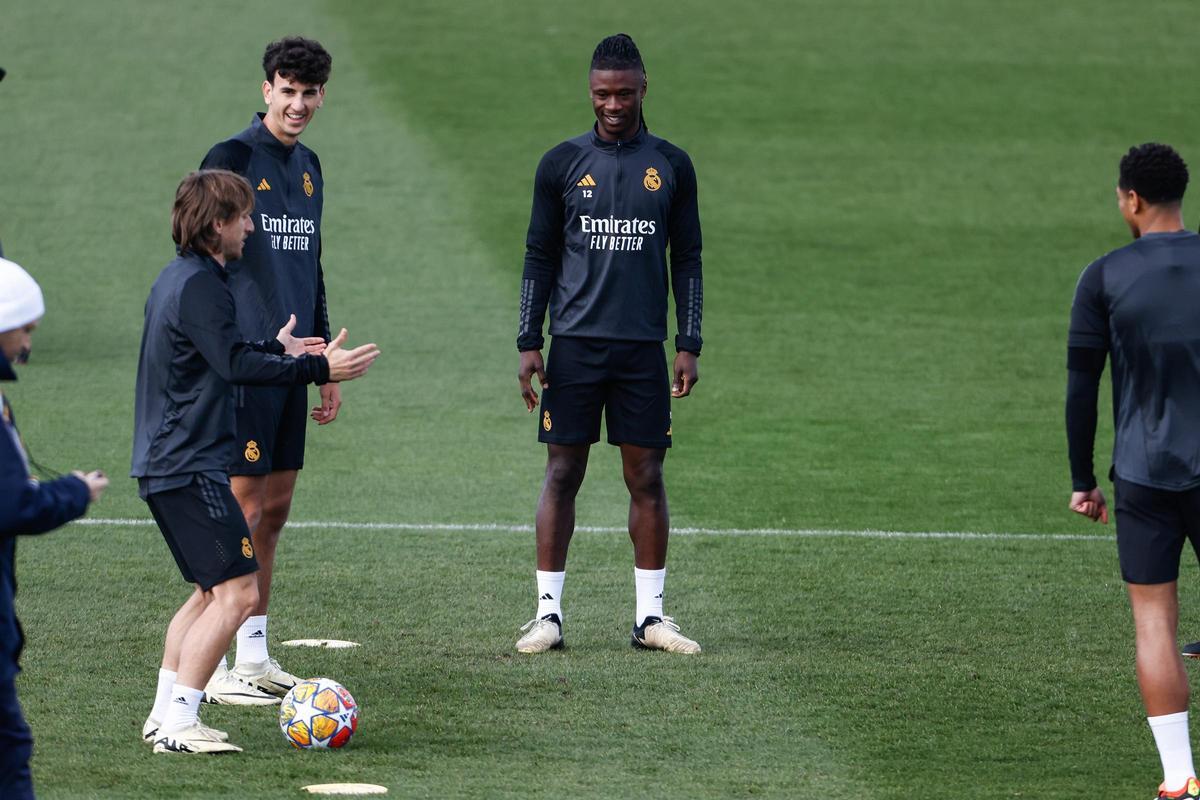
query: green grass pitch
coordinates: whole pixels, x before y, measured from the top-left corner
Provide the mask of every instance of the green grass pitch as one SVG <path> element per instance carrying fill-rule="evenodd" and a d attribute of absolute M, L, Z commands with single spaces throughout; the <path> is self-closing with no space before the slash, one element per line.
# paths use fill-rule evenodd
<path fill-rule="evenodd" d="M 340 679 L 363 705 L 359 734 L 344 753 L 303 753 L 286 747 L 268 710 L 213 708 L 204 713 L 247 750 L 233 759 L 165 759 L 139 743 L 167 618 L 186 594 L 155 528 L 142 524 L 79 526 L 18 544 L 19 611 L 30 635 L 18 686 L 36 737 L 35 780 L 41 798 L 296 797 L 302 784 L 343 780 L 385 784 L 393 797 L 983 798 L 1150 795 L 1160 772 L 1133 681 L 1131 628 L 1110 532 L 1069 515 L 1062 413 L 1066 317 L 1075 280 L 1088 261 L 1128 240 L 1112 195 L 1117 160 L 1129 144 L 1161 139 L 1198 164 L 1191 2 L 1130 5 L 1112 0 L 875 0 L 580 4 L 533 2 L 286 3 L 10 0 L 0 26 L 0 175 L 0 241 L 41 280 L 50 306 L 30 364 L 9 392 L 35 457 L 54 468 L 103 468 L 116 479 L 93 518 L 147 519 L 127 474 L 134 371 L 146 289 L 172 254 L 168 216 L 174 186 L 212 143 L 241 129 L 261 106 L 259 60 L 265 42 L 294 31 L 322 39 L 336 59 L 325 108 L 304 138 L 322 157 L 327 185 L 325 259 L 332 320 L 385 353 L 365 382 L 347 387 L 341 420 L 312 431 L 293 520 L 330 522 L 285 533 L 272 608 L 272 640 L 327 635 L 364 642 L 359 651 L 274 651 L 290 670 Z M 621 29 L 639 41 L 650 73 L 646 115 L 652 129 L 689 151 L 697 167 L 706 247 L 706 348 L 696 395 L 676 404 L 668 480 L 674 525 L 691 528 L 1015 532 L 1042 538 L 940 539 L 697 533 L 673 538 L 667 607 L 706 648 L 698 659 L 632 652 L 627 643 L 633 607 L 630 547 L 621 533 L 578 533 L 566 583 L 567 651 L 519 659 L 511 645 L 533 610 L 533 536 L 504 530 L 444 531 L 434 524 L 531 524 L 544 458 L 515 386 L 517 295 L 533 172 L 541 153 L 591 124 L 584 73 L 594 43 Z M 627 513 L 615 452 L 596 447 L 579 506 L 580 525 L 619 528 Z M 1200 638 L 1194 567 L 1184 567 L 1184 632 Z M 422 530 L 363 530 L 337 524 L 416 523 Z"/>

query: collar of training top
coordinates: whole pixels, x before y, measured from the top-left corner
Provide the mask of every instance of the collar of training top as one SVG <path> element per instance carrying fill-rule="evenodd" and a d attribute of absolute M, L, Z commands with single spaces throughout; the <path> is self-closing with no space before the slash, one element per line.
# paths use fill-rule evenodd
<path fill-rule="evenodd" d="M 265 124 L 265 112 L 256 112 L 255 116 L 251 123 L 252 133 L 256 144 L 262 146 L 271 152 L 285 159 L 295 150 L 295 145 L 288 146 L 279 141 Z"/>
<path fill-rule="evenodd" d="M 628 140 L 621 140 L 613 142 L 607 141 L 600 137 L 598 131 L 598 123 L 593 123 L 591 135 L 591 141 L 594 147 L 605 152 L 614 152 L 619 148 L 623 150 L 636 150 L 645 142 L 648 134 L 648 129 L 643 118 L 637 134 Z"/>
<path fill-rule="evenodd" d="M 13 381 L 17 380 L 17 376 L 15 372 L 6 357 L 0 352 L 0 380 L 7 381 Z"/>
<path fill-rule="evenodd" d="M 231 261 L 224 267 L 210 254 L 194 252 L 190 250 L 184 253 L 176 245 L 176 252 L 178 256 L 183 259 L 188 259 L 197 260 L 204 264 L 208 269 L 218 275 L 222 281 L 228 281 L 228 272 L 231 266 L 238 263 L 237 261 Z"/>

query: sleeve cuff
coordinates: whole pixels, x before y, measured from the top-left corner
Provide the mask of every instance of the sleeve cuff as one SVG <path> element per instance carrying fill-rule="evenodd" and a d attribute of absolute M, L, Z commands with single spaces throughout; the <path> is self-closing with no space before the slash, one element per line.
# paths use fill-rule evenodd
<path fill-rule="evenodd" d="M 544 347 L 544 338 L 540 335 L 536 336 L 518 337 L 517 342 L 517 348 L 519 352 L 534 351 L 541 351 Z"/>
<path fill-rule="evenodd" d="M 675 337 L 675 348 L 677 352 L 684 351 L 692 353 L 698 357 L 701 353 L 702 343 L 700 339 L 680 334 Z"/>

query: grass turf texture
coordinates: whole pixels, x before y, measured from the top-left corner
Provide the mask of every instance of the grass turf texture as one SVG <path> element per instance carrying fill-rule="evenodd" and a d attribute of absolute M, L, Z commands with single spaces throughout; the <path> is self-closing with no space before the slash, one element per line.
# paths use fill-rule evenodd
<path fill-rule="evenodd" d="M 514 338 L 518 279 L 533 170 L 542 152 L 590 124 L 584 73 L 592 45 L 619 29 L 640 41 L 650 74 L 650 127 L 691 152 L 699 174 L 707 260 L 706 348 L 697 395 L 677 404 L 668 479 L 676 525 L 1091 533 L 1069 514 L 1061 416 L 1066 309 L 1080 268 L 1127 238 L 1110 195 L 1118 157 L 1130 143 L 1164 139 L 1196 159 L 1184 2 L 1154 4 L 1132 19 L 1118 2 L 763 3 L 731 10 L 715 2 L 568 7 L 552 3 L 289 4 L 288 14 L 247 4 L 57 3 L 9 3 L 0 32 L 3 164 L 0 233 L 6 252 L 42 280 L 50 308 L 31 363 L 10 393 L 35 457 L 52 466 L 127 471 L 133 377 L 145 290 L 171 254 L 167 212 L 177 179 L 260 108 L 258 62 L 265 41 L 296 30 L 323 40 L 336 58 L 327 104 L 304 140 L 322 155 L 327 184 L 325 260 L 333 320 L 386 353 L 366 382 L 347 387 L 342 420 L 313 432 L 294 520 L 529 523 L 543 458 L 516 392 Z M 630 652 L 625 642 L 633 603 L 628 546 L 620 535 L 579 535 L 566 588 L 569 651 L 540 660 L 517 659 L 510 646 L 532 607 L 531 538 L 507 534 L 287 533 L 272 612 L 272 639 L 331 634 L 365 642 L 354 652 L 281 651 L 287 667 L 340 679 L 365 706 L 360 734 L 344 754 L 291 753 L 266 712 L 216 708 L 205 714 L 248 748 L 236 759 L 154 759 L 135 738 L 149 702 L 163 625 L 185 593 L 153 528 L 75 529 L 20 544 L 20 609 L 31 637 L 19 686 L 38 740 L 34 771 L 41 797 L 293 796 L 304 783 L 361 779 L 389 785 L 394 796 L 801 796 L 960 797 L 1061 796 L 1085 786 L 1091 797 L 1128 797 L 1157 783 L 1157 763 L 1133 686 L 1130 629 L 1110 543 L 679 537 L 673 543 L 668 605 L 708 651 L 693 661 Z M 615 452 L 597 447 L 579 508 L 580 524 L 621 525 L 625 511 Z M 94 516 L 146 516 L 131 483 L 118 479 Z"/>

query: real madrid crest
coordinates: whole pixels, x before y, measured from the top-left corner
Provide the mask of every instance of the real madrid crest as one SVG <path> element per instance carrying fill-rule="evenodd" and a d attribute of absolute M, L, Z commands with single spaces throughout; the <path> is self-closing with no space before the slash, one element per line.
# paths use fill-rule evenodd
<path fill-rule="evenodd" d="M 306 172 L 303 175 L 303 187 L 307 197 L 312 197 L 314 192 L 314 186 L 312 182 L 310 173 Z"/>
<path fill-rule="evenodd" d="M 543 427 L 546 432 L 551 431 L 552 427 L 551 417 L 549 411 L 545 411 L 543 418 Z"/>
<path fill-rule="evenodd" d="M 254 557 L 253 549 L 249 538 L 243 537 L 241 541 L 241 547 L 243 556 L 248 559 Z"/>
<path fill-rule="evenodd" d="M 661 188 L 662 182 L 657 170 L 652 167 L 647 169 L 643 181 L 643 185 L 648 191 L 655 192 Z"/>
<path fill-rule="evenodd" d="M 257 442 L 254 439 L 247 442 L 244 453 L 245 460 L 252 463 L 258 461 L 260 457 L 260 453 Z"/>

